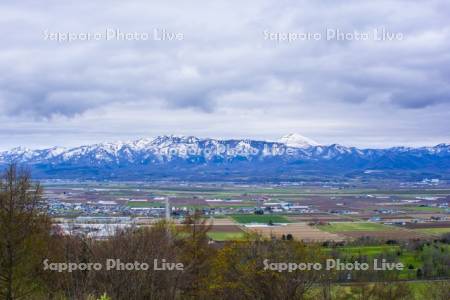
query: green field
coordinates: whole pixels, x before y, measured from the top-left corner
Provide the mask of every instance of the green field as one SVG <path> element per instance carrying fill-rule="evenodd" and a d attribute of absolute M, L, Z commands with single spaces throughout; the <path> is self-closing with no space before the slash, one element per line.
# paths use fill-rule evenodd
<path fill-rule="evenodd" d="M 393 230 L 393 228 L 382 224 L 367 222 L 333 222 L 328 225 L 321 225 L 317 227 L 320 229 L 332 233 L 344 232 L 357 231 L 380 231 Z"/>
<path fill-rule="evenodd" d="M 245 237 L 245 233 L 243 232 L 216 232 L 212 231 L 214 232 L 208 232 L 208 236 L 212 239 L 216 241 L 234 241 L 243 240 Z"/>
<path fill-rule="evenodd" d="M 344 254 L 350 256 L 364 255 L 370 257 L 374 257 L 381 254 L 386 253 L 396 254 L 400 250 L 400 246 L 394 245 L 378 245 L 376 246 L 352 246 L 340 247 L 339 250 Z M 410 264 L 417 266 L 420 262 L 417 256 L 411 251 L 402 251 L 400 257 L 399 255 L 399 259 L 406 267 Z"/>
<path fill-rule="evenodd" d="M 279 215 L 231 215 L 232 218 L 237 222 L 242 224 L 255 223 L 259 223 L 266 224 L 270 222 L 271 221 L 274 223 L 291 223 L 288 219 L 283 216 Z"/>
<path fill-rule="evenodd" d="M 376 246 L 346 246 L 337 248 L 342 255 L 348 259 L 355 259 L 355 257 L 364 256 L 368 257 L 370 260 L 376 258 L 377 256 L 389 254 L 397 257 L 398 261 L 402 263 L 406 267 L 400 274 L 400 278 L 404 279 L 408 279 L 416 272 L 418 268 L 422 266 L 422 262 L 419 255 L 413 251 L 402 250 L 400 246 L 394 245 L 378 245 Z M 407 267 L 411 265 L 414 268 L 411 270 Z M 333 249 L 327 249 L 327 251 L 331 251 Z"/>
<path fill-rule="evenodd" d="M 397 251 L 400 247 L 399 246 L 383 245 L 375 246 L 354 246 L 340 247 L 339 250 L 343 253 L 347 255 L 363 255 L 372 256 L 388 252 L 393 252 Z"/>
<path fill-rule="evenodd" d="M 434 212 L 438 213 L 440 212 L 444 212 L 444 209 L 442 208 L 436 207 L 432 207 L 414 206 L 406 206 L 402 208 L 406 209 L 405 210 L 421 212 Z"/>

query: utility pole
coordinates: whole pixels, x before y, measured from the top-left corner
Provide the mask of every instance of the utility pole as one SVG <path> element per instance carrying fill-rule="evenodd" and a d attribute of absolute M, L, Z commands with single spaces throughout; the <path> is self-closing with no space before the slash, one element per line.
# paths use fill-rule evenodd
<path fill-rule="evenodd" d="M 165 225 L 167 229 L 167 236 L 169 241 L 171 241 L 171 228 L 170 224 L 171 216 L 171 210 L 170 206 L 169 197 L 166 197 L 165 200 Z"/>
<path fill-rule="evenodd" d="M 170 206 L 169 199 L 170 198 L 166 197 L 165 204 L 165 218 L 167 222 L 169 222 L 171 217 L 171 210 Z"/>

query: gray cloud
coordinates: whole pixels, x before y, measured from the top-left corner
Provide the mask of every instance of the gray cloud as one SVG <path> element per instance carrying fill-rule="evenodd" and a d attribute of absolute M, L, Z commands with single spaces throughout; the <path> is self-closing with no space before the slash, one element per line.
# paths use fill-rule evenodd
<path fill-rule="evenodd" d="M 345 5 L 331 1 L 237 1 L 201 1 L 194 5 L 183 2 L 109 1 L 81 1 L 71 4 L 48 0 L 37 3 L 33 1 L 7 1 L 0 4 L 0 118 L 35 127 L 37 123 L 60 124 L 60 118 L 74 122 L 74 131 L 85 132 L 79 121 L 98 128 L 98 136 L 104 133 L 101 128 L 110 123 L 107 112 L 115 116 L 121 113 L 133 119 L 133 106 L 145 111 L 150 118 L 140 121 L 147 126 L 177 133 L 181 129 L 206 135 L 229 135 L 272 136 L 287 130 L 313 134 L 315 139 L 331 139 L 332 132 L 348 132 L 345 142 L 352 143 L 355 137 L 362 134 L 355 129 L 364 119 L 371 124 L 371 134 L 382 140 L 394 128 L 401 131 L 417 117 L 415 113 L 404 113 L 412 108 L 423 116 L 420 127 L 434 126 L 431 121 L 435 115 L 450 119 L 449 81 L 450 25 L 448 21 L 450 7 L 444 0 L 422 1 L 347 1 Z M 78 41 L 69 43 L 44 40 L 44 32 L 104 32 L 107 28 L 117 28 L 122 31 L 151 32 L 155 29 L 184 33 L 183 41 Z M 325 32 L 328 27 L 347 32 L 372 32 L 376 27 L 403 34 L 405 39 L 401 41 L 311 41 L 277 42 L 264 40 L 264 32 Z M 155 116 L 155 111 L 170 118 L 187 113 L 191 119 L 187 125 L 167 124 Z M 133 135 L 137 124 L 110 116 L 120 122 L 124 131 L 120 136 Z M 437 140 L 448 134 L 448 121 L 433 129 Z M 208 131 L 201 129 L 201 123 L 210 118 L 224 122 Z M 394 113 L 402 117 L 385 129 L 383 116 Z M 268 121 L 278 122 L 279 128 L 265 127 L 256 120 L 261 114 Z M 419 141 L 423 138 L 422 133 L 410 129 L 402 134 Z M 234 119 L 240 119 L 240 125 L 231 131 L 228 123 Z M 366 138 L 360 137 L 361 143 L 368 143 Z M 322 129 L 324 123 L 333 124 Z"/>

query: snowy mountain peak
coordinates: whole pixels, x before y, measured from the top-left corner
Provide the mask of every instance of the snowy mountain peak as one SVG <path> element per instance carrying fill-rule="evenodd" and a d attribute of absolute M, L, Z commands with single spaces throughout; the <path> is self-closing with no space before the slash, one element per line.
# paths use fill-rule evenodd
<path fill-rule="evenodd" d="M 63 147 L 59 147 L 55 146 L 55 147 L 50 148 L 46 151 L 48 151 L 46 155 L 47 158 L 55 157 L 65 152 L 67 149 Z"/>
<path fill-rule="evenodd" d="M 288 147 L 301 148 L 307 148 L 313 146 L 319 146 L 319 143 L 309 138 L 303 136 L 297 133 L 292 133 L 284 136 L 279 139 L 278 142 L 282 143 L 288 146 Z"/>
<path fill-rule="evenodd" d="M 21 147 L 8 151 L 0 152 L 0 167 L 13 162 L 29 165 L 35 174 L 43 178 L 102 179 L 108 178 L 133 180 L 171 178 L 186 180 L 211 179 L 223 180 L 249 178 L 264 180 L 271 178 L 292 178 L 296 180 L 312 170 L 323 176 L 340 176 L 350 174 L 358 175 L 367 170 L 381 170 L 409 176 L 415 181 L 418 173 L 431 174 L 437 178 L 450 178 L 450 146 L 446 144 L 421 148 L 399 147 L 384 149 L 361 149 L 334 144 L 330 145 L 319 145 L 314 141 L 299 134 L 288 134 L 276 142 L 245 139 L 221 139 L 199 138 L 192 136 L 160 136 L 129 141 L 108 142 L 69 148 L 52 147 L 47 149 L 33 150 Z M 377 172 L 376 176 L 389 176 Z"/>
<path fill-rule="evenodd" d="M 29 152 L 33 151 L 32 150 L 28 148 L 21 146 L 13 148 L 9 151 L 10 153 L 21 154 Z"/>

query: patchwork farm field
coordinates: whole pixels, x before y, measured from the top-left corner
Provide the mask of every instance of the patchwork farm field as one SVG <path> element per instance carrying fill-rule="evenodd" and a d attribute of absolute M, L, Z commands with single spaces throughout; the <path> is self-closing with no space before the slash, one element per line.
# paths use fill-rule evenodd
<path fill-rule="evenodd" d="M 53 216 L 70 220 L 78 216 L 130 216 L 138 226 L 145 226 L 158 221 L 162 215 L 158 210 L 143 209 L 154 207 L 164 208 L 166 198 L 175 212 L 172 217 L 172 222 L 182 225 L 184 212 L 202 211 L 213 223 L 211 231 L 220 235 L 213 234 L 217 240 L 234 239 L 236 234 L 241 233 L 243 225 L 256 224 L 262 225 L 275 224 L 288 224 L 284 226 L 271 226 L 267 228 L 258 228 L 264 236 L 287 234 L 286 229 L 296 238 L 304 240 L 353 240 L 362 237 L 370 237 L 380 239 L 424 239 L 428 240 L 438 237 L 450 229 L 449 212 L 445 205 L 450 201 L 450 190 L 447 186 L 439 187 L 419 186 L 403 187 L 382 182 L 372 184 L 370 188 L 363 185 L 336 185 L 314 184 L 310 186 L 269 184 L 199 183 L 95 182 L 82 182 L 64 183 L 53 182 L 45 184 L 46 197 L 55 203 Z M 273 204 L 286 203 L 290 206 L 304 206 L 307 210 L 302 212 L 278 207 L 270 207 L 269 203 Z M 101 213 L 94 203 L 101 201 L 113 201 L 117 204 L 104 207 L 100 204 Z M 399 223 L 406 222 L 405 226 L 383 225 L 382 222 Z M 275 208 L 282 209 L 280 214 L 270 213 Z M 254 213 L 261 208 L 265 211 L 262 216 Z M 79 208 L 76 203 L 83 203 L 85 207 Z M 297 224 L 318 224 L 313 226 L 297 225 Z M 378 223 L 367 221 L 377 219 Z"/>

